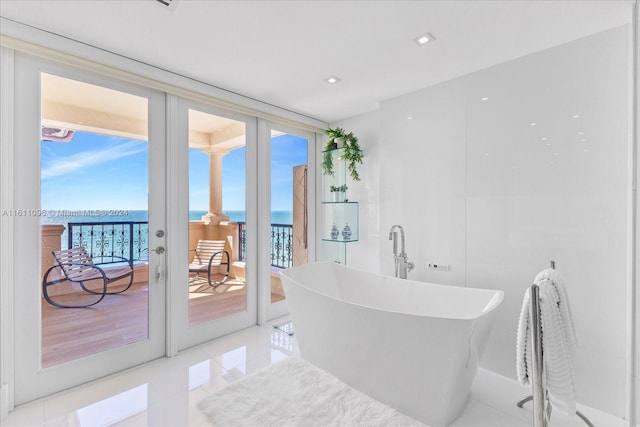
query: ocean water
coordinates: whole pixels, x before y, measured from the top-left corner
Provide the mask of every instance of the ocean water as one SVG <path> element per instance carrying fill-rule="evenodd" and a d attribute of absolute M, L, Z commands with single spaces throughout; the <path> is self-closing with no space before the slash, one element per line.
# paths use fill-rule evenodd
<path fill-rule="evenodd" d="M 113 210 L 109 211 L 105 210 L 45 210 L 41 222 L 43 224 L 59 224 L 76 223 L 99 222 L 148 222 L 148 211 L 144 210 Z M 287 224 L 291 225 L 293 223 L 291 211 L 271 211 L 271 223 L 276 224 Z M 246 222 L 246 215 L 245 211 L 224 211 L 225 215 L 229 216 L 231 222 Z M 200 220 L 208 211 L 189 211 L 189 220 Z"/>

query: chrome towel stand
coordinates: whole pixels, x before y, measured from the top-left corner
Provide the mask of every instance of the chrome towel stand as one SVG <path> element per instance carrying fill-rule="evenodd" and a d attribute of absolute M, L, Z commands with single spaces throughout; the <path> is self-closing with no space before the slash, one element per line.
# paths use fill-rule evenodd
<path fill-rule="evenodd" d="M 532 368 L 532 395 L 525 398 L 517 403 L 518 408 L 522 408 L 525 403 L 529 401 L 533 401 L 533 427 L 548 427 L 552 408 L 548 401 L 543 372 L 544 368 L 542 343 L 541 338 L 542 333 L 541 326 L 539 292 L 539 286 L 535 283 L 530 286 L 530 308 L 529 312 L 531 324 L 531 346 L 532 352 L 531 356 Z M 588 418 L 579 411 L 576 411 L 576 415 L 580 418 L 590 427 L 595 427 Z M 555 261 L 550 261 L 550 268 L 555 270 Z"/>

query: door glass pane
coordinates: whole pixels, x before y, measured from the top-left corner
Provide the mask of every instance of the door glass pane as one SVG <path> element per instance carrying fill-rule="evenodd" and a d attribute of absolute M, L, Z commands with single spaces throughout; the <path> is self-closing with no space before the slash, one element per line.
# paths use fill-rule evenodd
<path fill-rule="evenodd" d="M 148 129 L 148 99 L 103 87 L 48 74 L 41 74 L 42 126 L 41 157 L 42 293 L 42 366 L 46 367 L 146 339 L 148 335 L 148 193 L 149 145 L 147 141 Z"/>
<path fill-rule="evenodd" d="M 188 288 L 189 308 L 189 324 L 215 319 L 246 310 L 246 248 L 245 244 L 246 220 L 246 123 L 191 109 L 188 114 L 189 122 L 189 278 Z"/>
<path fill-rule="evenodd" d="M 294 266 L 307 263 L 307 228 L 308 223 L 307 200 L 307 178 L 308 140 L 302 137 L 278 131 L 272 129 L 271 134 L 271 246 L 271 303 L 285 299 L 279 275 L 280 270 Z"/>

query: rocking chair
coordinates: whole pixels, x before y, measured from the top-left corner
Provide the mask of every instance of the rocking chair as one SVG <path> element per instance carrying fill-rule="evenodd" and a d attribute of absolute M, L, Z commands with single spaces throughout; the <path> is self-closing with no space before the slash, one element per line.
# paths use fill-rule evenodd
<path fill-rule="evenodd" d="M 189 273 L 195 273 L 195 276 L 191 278 L 190 283 L 198 279 L 200 273 L 206 273 L 207 277 L 207 281 L 210 286 L 214 288 L 226 282 L 229 277 L 230 271 L 230 258 L 229 254 L 225 249 L 225 240 L 199 240 L 196 247 L 194 259 L 189 265 Z M 215 275 L 215 267 L 226 266 L 225 273 L 221 280 L 217 281 L 211 277 L 213 272 Z M 226 261 L 223 261 L 223 254 L 226 259 Z"/>
<path fill-rule="evenodd" d="M 45 272 L 42 283 L 44 299 L 51 305 L 62 308 L 83 308 L 97 304 L 107 295 L 120 294 L 129 289 L 133 283 L 134 273 L 132 261 L 122 257 L 108 255 L 101 258 L 108 258 L 112 260 L 108 263 L 120 263 L 120 267 L 102 268 L 95 263 L 84 247 L 79 247 L 52 252 L 56 263 Z M 62 293 L 51 291 L 49 287 L 69 281 L 73 287 L 72 293 Z M 109 291 L 108 285 L 125 278 L 129 279 L 124 288 L 116 291 Z M 63 303 L 60 301 L 76 299 L 74 304 Z M 58 277 L 50 278 L 51 273 L 58 270 Z M 79 285 L 79 290 L 75 285 Z"/>

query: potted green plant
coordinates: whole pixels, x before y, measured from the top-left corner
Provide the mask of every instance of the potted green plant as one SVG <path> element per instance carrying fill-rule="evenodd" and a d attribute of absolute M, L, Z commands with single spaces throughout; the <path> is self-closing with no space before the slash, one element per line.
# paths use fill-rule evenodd
<path fill-rule="evenodd" d="M 346 201 L 346 195 L 347 185 L 343 184 L 344 185 L 337 186 L 331 185 L 330 188 L 330 192 L 332 192 L 333 196 L 333 201 L 336 202 L 342 202 Z"/>
<path fill-rule="evenodd" d="M 339 148 L 345 149 L 340 158 L 340 159 L 346 161 L 350 176 L 356 181 L 360 180 L 359 174 L 357 170 L 357 164 L 362 164 L 363 153 L 358 143 L 358 138 L 351 132 L 347 133 L 341 128 L 329 128 L 324 133 L 329 137 L 324 149 L 322 165 L 323 173 L 330 176 L 334 175 L 332 151 Z"/>

